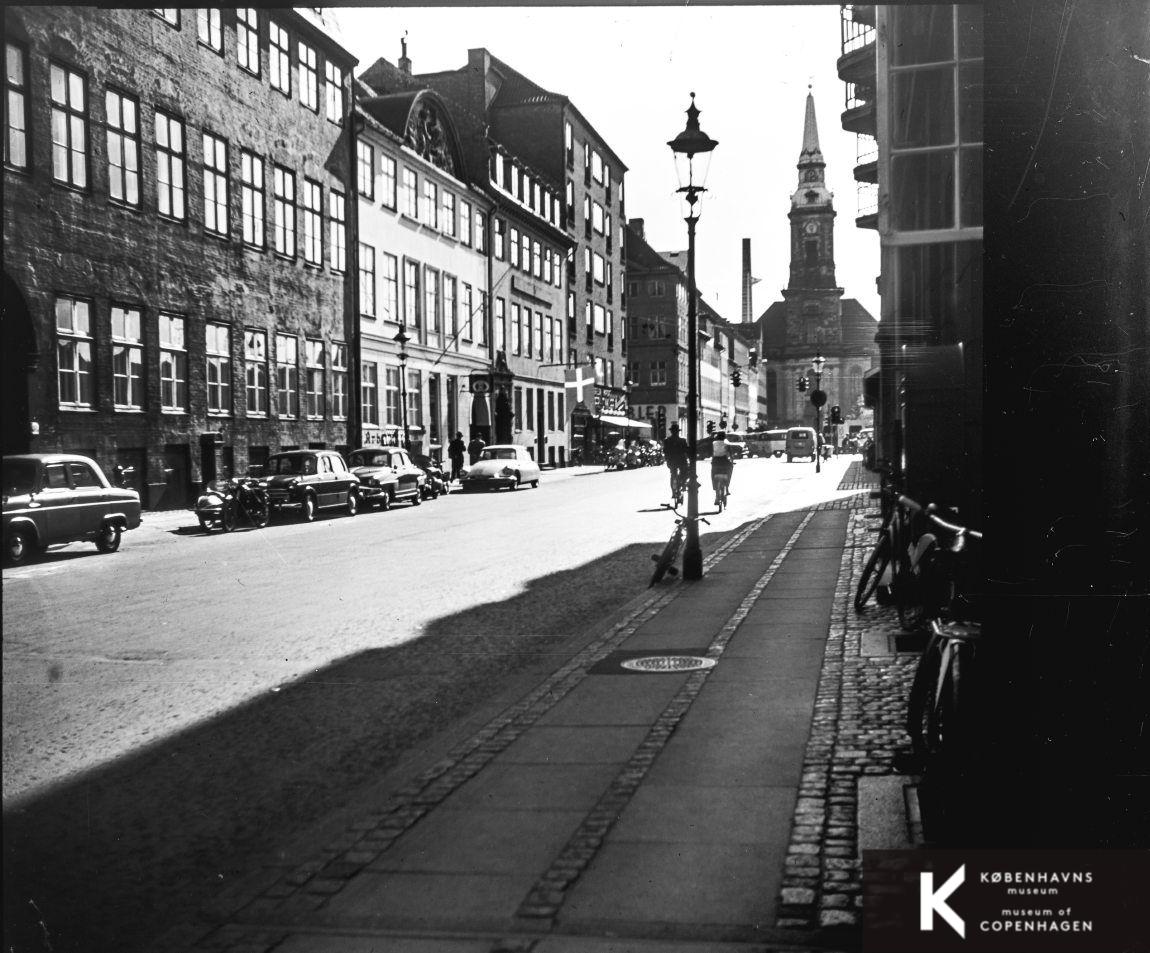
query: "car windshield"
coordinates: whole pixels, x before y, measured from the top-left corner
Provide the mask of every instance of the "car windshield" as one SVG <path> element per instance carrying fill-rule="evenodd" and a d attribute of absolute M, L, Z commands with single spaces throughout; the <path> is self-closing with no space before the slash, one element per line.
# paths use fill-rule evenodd
<path fill-rule="evenodd" d="M 267 475 L 297 475 L 311 473 L 315 473 L 315 461 L 311 456 L 300 454 L 287 454 L 279 456 L 275 456 L 270 459 L 267 465 Z"/>
<path fill-rule="evenodd" d="M 480 460 L 512 460 L 516 459 L 516 453 L 514 449 L 510 448 L 490 448 L 483 451 Z"/>
<path fill-rule="evenodd" d="M 35 484 L 36 470 L 36 462 L 24 460 L 4 460 L 2 466 L 2 480 L 3 492 L 5 496 L 19 495 L 31 493 Z"/>
<path fill-rule="evenodd" d="M 359 451 L 351 455 L 350 463 L 352 467 L 386 467 L 391 465 L 390 454 L 386 452 L 374 451 Z"/>

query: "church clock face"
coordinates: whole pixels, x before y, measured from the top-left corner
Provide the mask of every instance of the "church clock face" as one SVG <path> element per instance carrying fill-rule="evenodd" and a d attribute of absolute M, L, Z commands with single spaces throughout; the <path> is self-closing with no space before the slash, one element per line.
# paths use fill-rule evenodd
<path fill-rule="evenodd" d="M 810 221 L 804 225 L 804 230 L 807 235 L 815 235 L 818 230 L 818 226 L 816 222 Z"/>

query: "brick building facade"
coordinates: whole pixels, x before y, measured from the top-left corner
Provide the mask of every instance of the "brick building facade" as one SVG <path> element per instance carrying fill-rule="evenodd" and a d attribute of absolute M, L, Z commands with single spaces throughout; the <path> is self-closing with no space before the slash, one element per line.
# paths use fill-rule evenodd
<path fill-rule="evenodd" d="M 294 446 L 342 446 L 347 442 L 349 333 L 345 318 L 346 191 L 341 181 L 345 84 L 355 61 L 319 16 L 286 10 L 121 10 L 75 7 L 5 8 L 8 103 L 5 136 L 4 272 L 5 452 L 62 450 L 89 453 L 107 468 L 124 464 L 146 507 L 186 505 L 200 483 L 263 461 L 270 452 Z"/>

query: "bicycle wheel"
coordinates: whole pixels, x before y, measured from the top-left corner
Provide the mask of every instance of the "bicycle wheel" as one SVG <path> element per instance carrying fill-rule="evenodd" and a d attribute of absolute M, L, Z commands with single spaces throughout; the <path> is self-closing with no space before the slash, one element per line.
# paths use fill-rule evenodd
<path fill-rule="evenodd" d="M 226 533 L 230 533 L 236 528 L 237 522 L 237 502 L 234 498 L 225 501 L 221 509 L 220 522 L 221 529 Z"/>
<path fill-rule="evenodd" d="M 890 540 L 888 535 L 884 532 L 879 538 L 864 567 L 856 588 L 854 604 L 856 612 L 862 612 L 870 598 L 876 591 L 890 561 Z"/>
<path fill-rule="evenodd" d="M 270 519 L 270 507 L 267 498 L 262 494 L 257 494 L 250 499 L 248 505 L 248 515 L 252 523 L 255 528 L 262 528 L 266 527 Z"/>
<path fill-rule="evenodd" d="M 653 586 L 662 580 L 665 574 L 672 568 L 682 544 L 683 532 L 682 526 L 678 526 L 659 556 L 655 557 L 656 565 L 649 586 Z"/>
<path fill-rule="evenodd" d="M 927 607 L 930 600 L 927 591 L 931 568 L 937 552 L 937 539 L 931 534 L 923 534 L 900 559 L 901 571 L 897 574 L 899 579 L 897 607 L 900 623 L 906 632 L 917 631 L 927 617 Z"/>
<path fill-rule="evenodd" d="M 908 699 L 905 726 L 911 741 L 912 752 L 917 768 L 921 768 L 935 748 L 933 732 L 934 717 L 933 712 L 934 705 L 933 694 L 938 683 L 943 653 L 943 641 L 937 626 L 932 626 L 932 635 L 920 657 Z"/>
<path fill-rule="evenodd" d="M 973 647 L 966 639 L 949 639 L 948 651 L 939 672 L 927 722 L 927 742 L 934 765 L 930 766 L 937 772 L 940 768 L 948 774 L 964 767 L 968 727 L 965 723 L 966 705 L 964 680 L 970 675 Z"/>

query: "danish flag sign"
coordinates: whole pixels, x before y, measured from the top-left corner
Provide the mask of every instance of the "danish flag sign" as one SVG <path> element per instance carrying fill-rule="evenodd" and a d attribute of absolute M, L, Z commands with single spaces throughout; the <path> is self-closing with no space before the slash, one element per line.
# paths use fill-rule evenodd
<path fill-rule="evenodd" d="M 586 402 L 586 392 L 589 387 L 593 387 L 595 380 L 593 372 L 581 364 L 573 368 L 566 368 L 565 373 L 565 390 L 568 406 L 574 408 L 577 404 Z"/>

